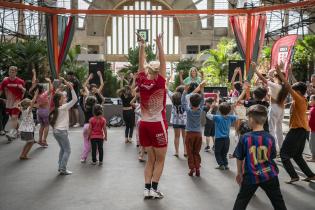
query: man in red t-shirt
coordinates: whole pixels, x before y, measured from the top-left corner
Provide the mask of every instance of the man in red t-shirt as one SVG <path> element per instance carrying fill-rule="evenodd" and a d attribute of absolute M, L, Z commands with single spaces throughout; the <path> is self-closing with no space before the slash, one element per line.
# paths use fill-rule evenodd
<path fill-rule="evenodd" d="M 141 115 L 141 120 L 139 124 L 139 135 L 140 145 L 144 147 L 148 154 L 148 159 L 146 163 L 144 175 L 145 177 L 145 181 L 144 198 L 146 199 L 150 198 L 157 199 L 163 198 L 163 194 L 157 189 L 159 180 L 163 170 L 168 141 L 167 140 L 167 127 L 165 114 L 166 100 L 166 62 L 161 40 L 163 35 L 159 35 L 156 40 L 158 51 L 159 61 L 151 61 L 149 64 L 145 65 L 145 42 L 138 34 L 140 50 L 139 51 L 139 67 L 138 74 L 136 78 L 136 84 L 139 90 L 140 95 Z"/>
<path fill-rule="evenodd" d="M 17 74 L 17 67 L 13 66 L 9 66 L 9 77 L 4 78 L 0 86 L 0 96 L 4 91 L 6 98 L 6 112 L 10 117 L 7 123 L 6 127 L 10 129 L 8 134 L 7 135 L 9 141 L 10 141 L 14 138 L 16 138 L 17 132 L 18 123 L 18 119 L 20 112 L 18 108 L 18 104 L 23 98 L 25 91 L 25 87 L 24 89 L 25 84 L 24 80 L 23 80 L 16 76 Z"/>

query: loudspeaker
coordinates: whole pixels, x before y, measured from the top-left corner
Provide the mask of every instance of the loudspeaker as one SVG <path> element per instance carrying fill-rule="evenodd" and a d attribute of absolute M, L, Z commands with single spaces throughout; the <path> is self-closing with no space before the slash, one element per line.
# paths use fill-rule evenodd
<path fill-rule="evenodd" d="M 205 87 L 204 89 L 204 93 L 216 93 L 218 91 L 220 92 L 220 96 L 223 97 L 228 97 L 228 88 L 226 87 Z"/>
<path fill-rule="evenodd" d="M 229 60 L 229 68 L 228 81 L 231 82 L 234 72 L 234 70 L 238 67 L 240 67 L 242 71 L 242 75 L 244 76 L 245 61 L 243 60 Z M 236 81 L 239 81 L 239 76 L 237 76 L 236 79 Z"/>
<path fill-rule="evenodd" d="M 93 73 L 93 78 L 91 79 L 89 83 L 92 84 L 100 85 L 100 81 L 98 76 L 97 73 L 99 70 L 102 74 L 104 80 L 104 73 L 105 63 L 103 62 L 89 62 L 89 74 Z"/>

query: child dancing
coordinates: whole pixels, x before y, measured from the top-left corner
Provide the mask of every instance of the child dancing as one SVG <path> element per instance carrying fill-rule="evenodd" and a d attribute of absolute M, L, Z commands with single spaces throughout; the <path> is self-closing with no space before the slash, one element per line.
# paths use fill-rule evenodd
<path fill-rule="evenodd" d="M 274 138 L 269 133 L 264 130 L 264 124 L 267 119 L 267 109 L 262 105 L 254 105 L 249 108 L 248 115 L 250 128 L 251 127 L 252 131 L 243 135 L 240 139 L 236 148 L 234 154 L 237 159 L 237 171 L 236 182 L 240 185 L 240 189 L 234 205 L 234 210 L 245 210 L 251 198 L 255 193 L 258 187 L 261 187 L 265 192 L 271 201 L 275 210 L 287 210 L 280 190 L 280 186 L 278 178 L 278 169 L 273 159 L 276 158 L 276 147 Z"/>

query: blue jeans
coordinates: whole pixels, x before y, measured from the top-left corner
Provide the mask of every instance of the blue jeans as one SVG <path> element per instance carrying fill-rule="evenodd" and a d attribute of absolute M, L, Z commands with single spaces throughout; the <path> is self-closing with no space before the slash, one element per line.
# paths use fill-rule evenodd
<path fill-rule="evenodd" d="M 68 137 L 68 131 L 66 130 L 62 130 L 54 129 L 53 132 L 53 134 L 60 147 L 59 158 L 58 165 L 59 163 L 59 170 L 64 171 L 66 171 L 66 169 L 69 157 L 71 152 L 70 143 Z"/>

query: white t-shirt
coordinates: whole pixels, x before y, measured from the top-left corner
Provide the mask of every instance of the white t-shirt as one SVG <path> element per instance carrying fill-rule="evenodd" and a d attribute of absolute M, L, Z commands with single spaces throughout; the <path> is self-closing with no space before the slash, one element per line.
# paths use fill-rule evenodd
<path fill-rule="evenodd" d="M 74 106 L 77 101 L 77 97 L 75 92 L 72 88 L 71 92 L 72 96 L 72 100 L 69 102 L 65 104 L 64 104 L 58 108 L 58 116 L 55 124 L 54 129 L 61 130 L 68 130 L 69 128 L 69 109 L 73 106 Z"/>
<path fill-rule="evenodd" d="M 276 83 L 269 81 L 268 80 L 268 84 L 269 94 L 273 100 L 277 100 L 279 93 L 282 87 L 282 86 Z"/>

